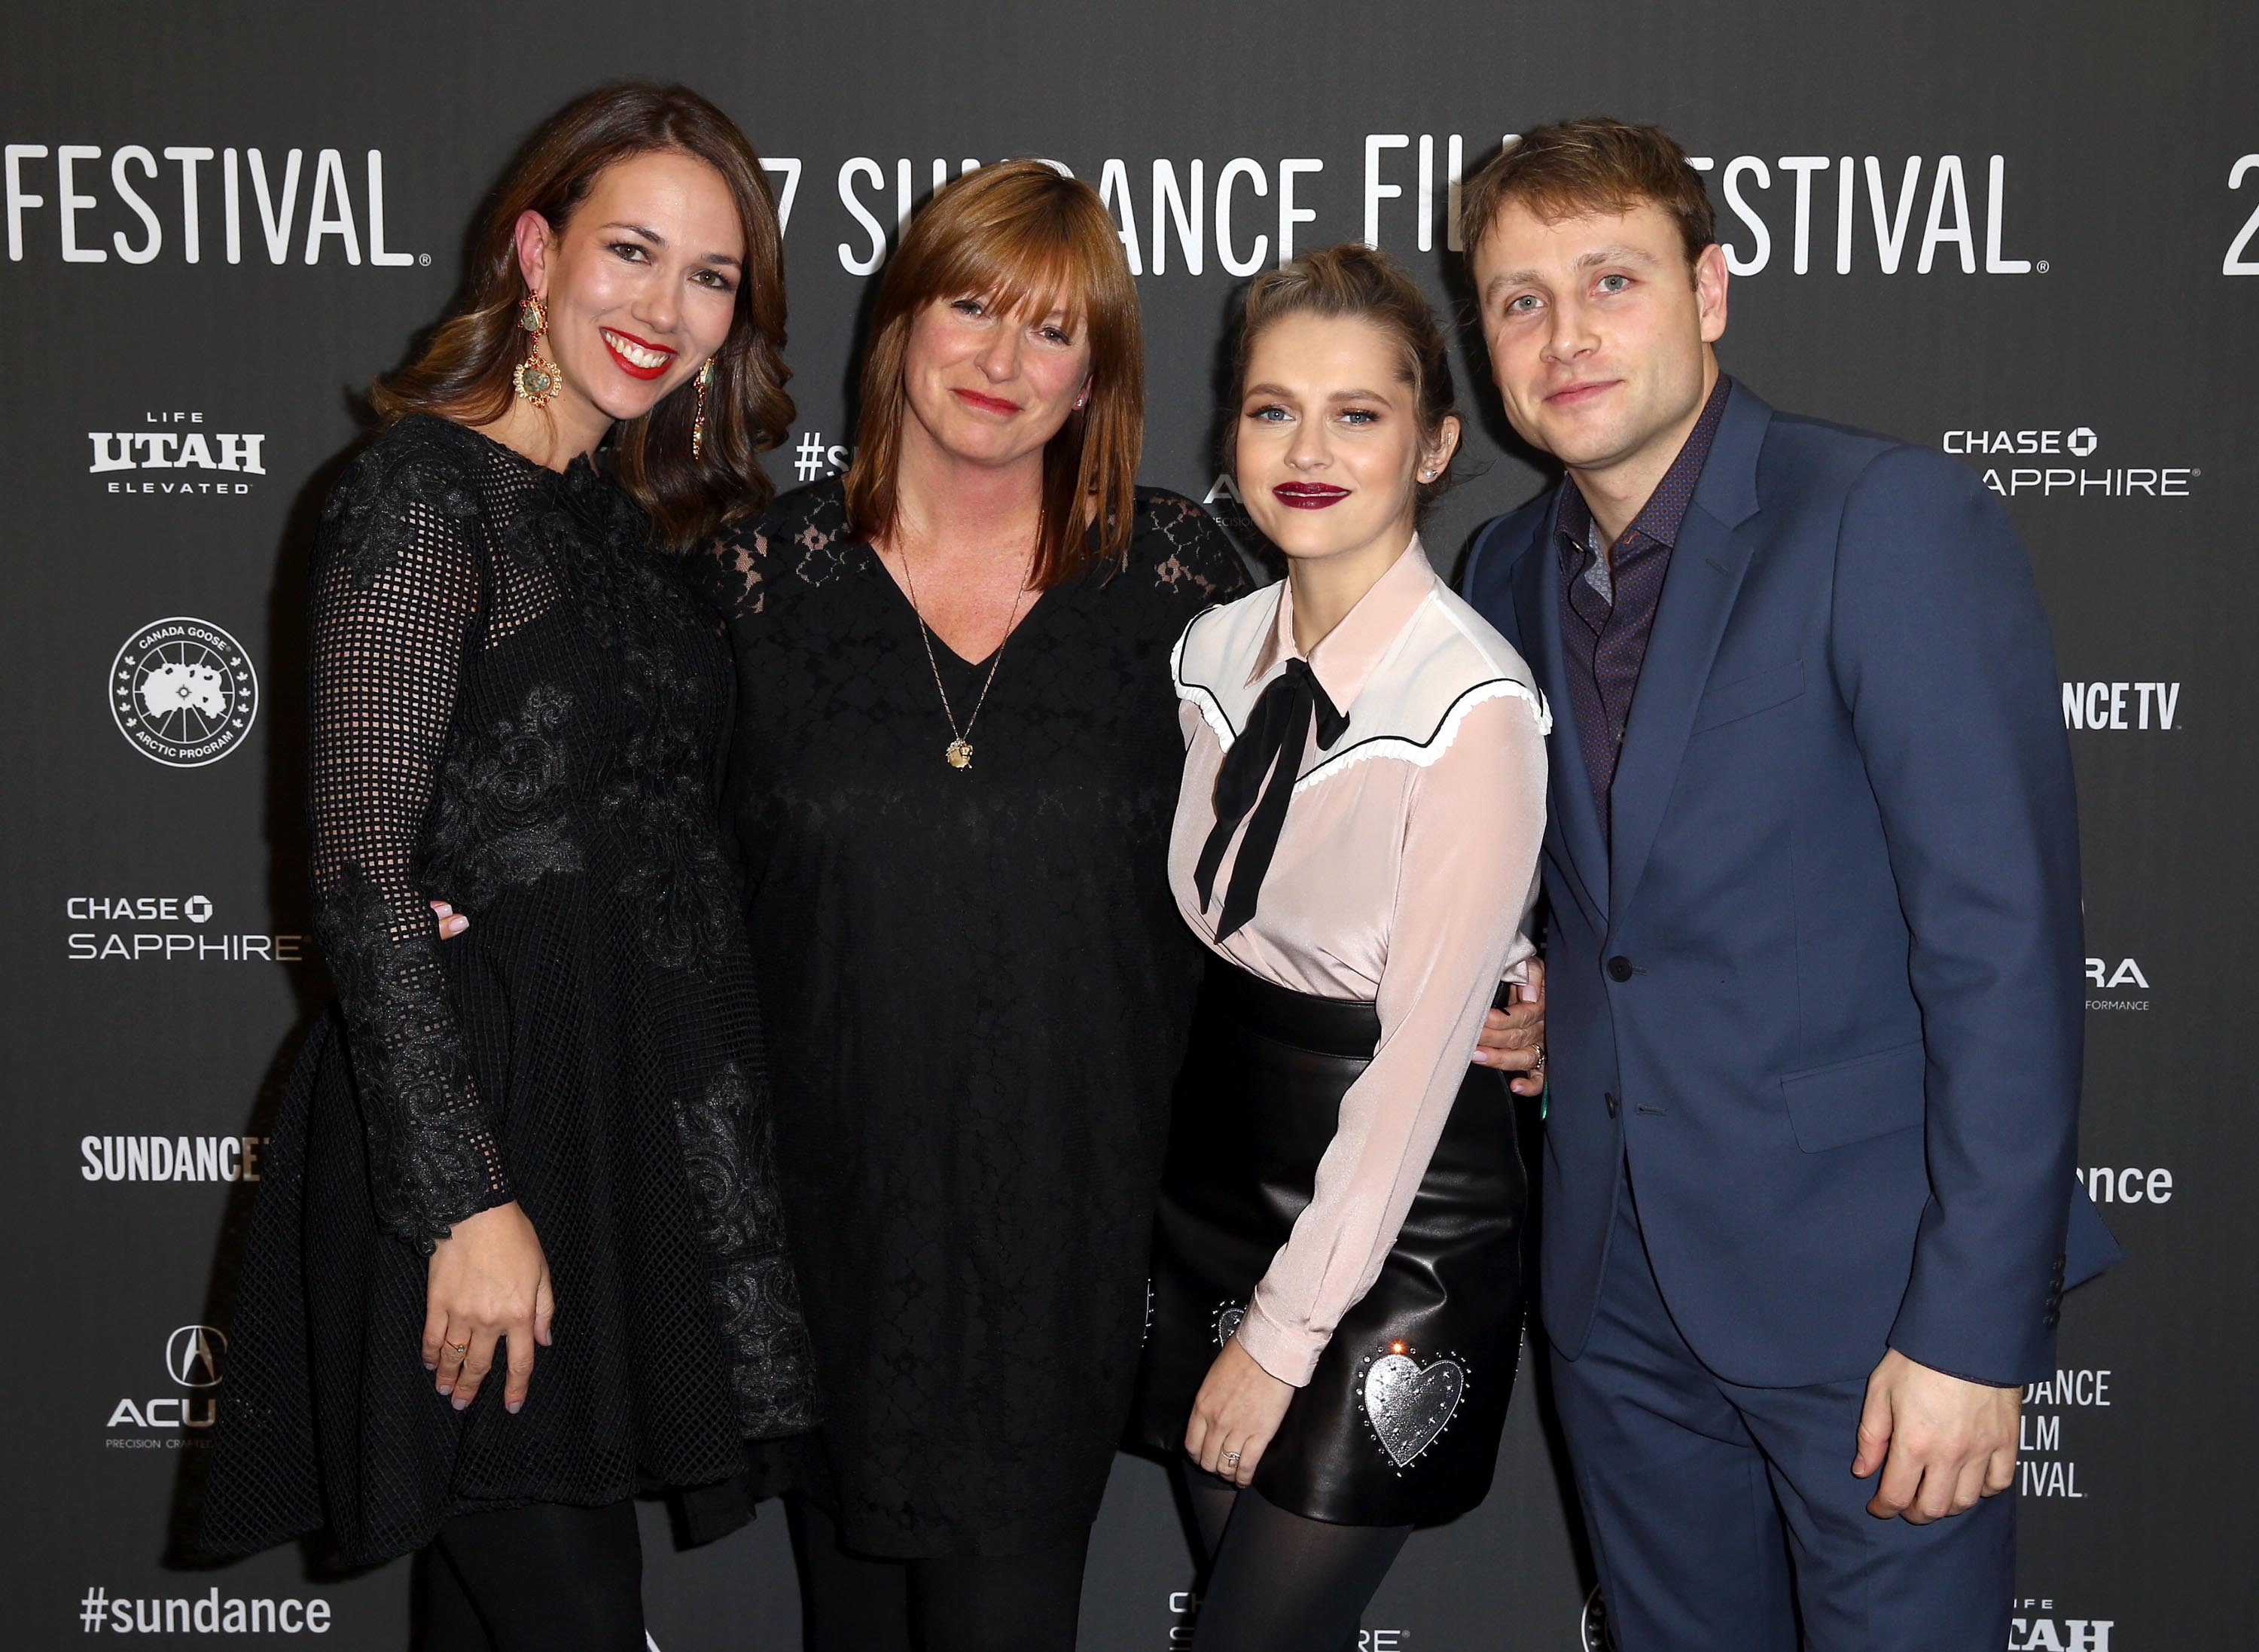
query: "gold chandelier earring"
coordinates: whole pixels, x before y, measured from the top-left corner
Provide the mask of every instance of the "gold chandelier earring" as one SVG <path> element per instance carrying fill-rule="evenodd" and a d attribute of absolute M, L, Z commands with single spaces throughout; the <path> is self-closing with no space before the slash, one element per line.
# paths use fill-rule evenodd
<path fill-rule="evenodd" d="M 695 402 L 693 436 L 693 459 L 702 456 L 705 427 L 708 391 L 714 377 L 714 360 L 709 357 L 695 377 Z"/>
<path fill-rule="evenodd" d="M 564 384 L 562 375 L 555 363 L 540 354 L 540 345 L 549 328 L 545 301 L 539 296 L 529 294 L 520 301 L 518 324 L 522 330 L 531 336 L 527 354 L 513 372 L 513 381 L 517 395 L 538 409 L 545 409 Z"/>

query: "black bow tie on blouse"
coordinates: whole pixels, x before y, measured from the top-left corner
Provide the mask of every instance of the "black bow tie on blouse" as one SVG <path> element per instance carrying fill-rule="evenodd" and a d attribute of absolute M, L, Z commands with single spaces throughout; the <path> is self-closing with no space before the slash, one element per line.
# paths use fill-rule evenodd
<path fill-rule="evenodd" d="M 1213 794 L 1215 821 L 1195 867 L 1195 886 L 1203 912 L 1209 907 L 1215 877 L 1236 830 L 1252 812 L 1219 917 L 1216 938 L 1222 942 L 1244 924 L 1256 910 L 1260 886 L 1275 851 L 1314 714 L 1321 749 L 1329 749 L 1348 728 L 1348 719 L 1336 709 L 1306 660 L 1290 658 L 1283 673 L 1258 698 L 1246 727 L 1227 752 L 1219 769 Z"/>

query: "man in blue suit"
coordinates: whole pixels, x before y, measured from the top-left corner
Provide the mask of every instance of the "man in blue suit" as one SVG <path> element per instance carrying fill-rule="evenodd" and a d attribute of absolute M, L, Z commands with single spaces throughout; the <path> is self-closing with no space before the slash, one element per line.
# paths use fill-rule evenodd
<path fill-rule="evenodd" d="M 1558 1401 L 1612 1628 L 1627 1652 L 1820 1648 L 1997 1651 L 2008 1637 L 2020 1389 L 2049 1371 L 2070 1232 L 2074 1283 L 2112 1250 L 2072 1177 L 2083 1015 L 2080 899 L 2072 778 L 2049 630 L 2024 553 L 1999 502 L 1941 452 L 1776 411 L 1718 368 L 1728 280 L 1703 180 L 1657 130 L 1594 119 L 1530 132 L 1466 187 L 1464 238 L 1492 368 L 1514 429 L 1566 469 L 1558 487 L 1482 530 L 1467 560 L 1464 594 L 1522 652 L 1552 702 L 1547 1004 L 1550 1072 L 1540 1292 Z"/>

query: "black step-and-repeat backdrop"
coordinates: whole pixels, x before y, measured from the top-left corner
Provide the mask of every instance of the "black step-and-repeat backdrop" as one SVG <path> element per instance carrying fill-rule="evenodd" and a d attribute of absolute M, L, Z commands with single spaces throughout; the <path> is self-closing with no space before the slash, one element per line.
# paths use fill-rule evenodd
<path fill-rule="evenodd" d="M 127 1634 L 195 1646 L 315 1637 L 342 1648 L 398 1648 L 408 1635 L 407 1567 L 342 1576 L 296 1549 L 203 1570 L 175 1556 L 226 1359 L 226 1238 L 255 1193 L 273 1085 L 325 991 L 302 885 L 302 580 L 312 516 L 356 431 L 353 396 L 446 303 L 474 204 L 531 125 L 575 91 L 621 75 L 686 79 L 738 118 L 766 157 L 787 224 L 798 424 L 773 466 L 786 484 L 843 466 L 855 318 L 901 221 L 938 181 L 980 160 L 1039 154 L 1099 184 L 1141 280 L 1150 339 L 1147 479 L 1231 508 L 1208 445 L 1222 330 L 1237 283 L 1296 249 L 1359 237 L 1387 246 L 1455 303 L 1454 182 L 1529 124 L 1598 111 L 1663 123 L 1703 159 L 1735 281 L 1725 360 L 1774 403 L 1941 445 L 2007 498 L 2053 615 L 2084 825 L 2090 1052 L 2080 1171 L 2132 1259 L 2066 1307 L 2058 1373 L 2026 1397 L 2015 1648 L 2129 1652 L 2248 1645 L 2255 1171 L 2246 986 L 2255 723 L 2248 661 L 2259 600 L 2259 22 L 2235 0 L 2071 0 L 2043 7 L 1461 4 L 869 4 L 438 5 L 375 7 L 22 4 L 6 20 L 0 505 L 9 620 L 0 656 L 0 991 L 8 1028 L 0 1211 L 10 1533 L 0 1641 L 44 1650 Z M 1488 1505 L 1414 1542 L 1368 1616 L 1368 1652 L 1574 1652 L 1601 1636 L 1540 1393 L 1524 1389 Z M 651 1630 L 665 1652 L 795 1646 L 798 1609 L 781 1520 L 685 1553 L 646 1510 Z M 1158 1652 L 1190 1640 L 1192 1565 L 1162 1471 L 1124 1457 L 1097 1531 L 1084 1623 L 1092 1652 Z M 1455 564 L 1474 524 L 1535 490 L 1469 354 L 1475 476 L 1446 503 L 1432 548 Z"/>

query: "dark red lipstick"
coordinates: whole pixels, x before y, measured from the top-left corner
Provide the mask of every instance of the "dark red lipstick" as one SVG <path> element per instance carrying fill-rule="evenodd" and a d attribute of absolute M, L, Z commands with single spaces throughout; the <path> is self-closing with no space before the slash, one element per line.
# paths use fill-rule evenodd
<path fill-rule="evenodd" d="M 1272 491 L 1278 502 L 1292 509 L 1312 510 L 1328 508 L 1348 497 L 1350 490 L 1317 482 L 1288 482 L 1275 485 Z"/>

